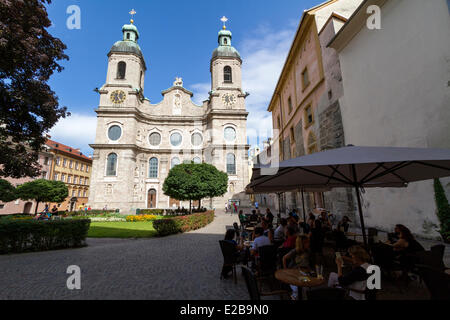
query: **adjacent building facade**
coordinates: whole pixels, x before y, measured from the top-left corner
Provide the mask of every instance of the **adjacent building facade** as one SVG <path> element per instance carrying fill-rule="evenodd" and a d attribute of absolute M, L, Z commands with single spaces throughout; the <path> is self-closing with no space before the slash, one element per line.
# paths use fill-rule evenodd
<path fill-rule="evenodd" d="M 343 94 L 342 78 L 340 69 L 339 58 L 335 50 L 327 47 L 328 43 L 340 29 L 363 0 L 332 0 L 305 11 L 302 17 L 290 50 L 268 109 L 272 114 L 274 133 L 274 139 L 272 147 L 272 157 L 279 155 L 279 161 L 285 160 L 328 149 L 345 146 L 339 99 Z M 354 211 L 354 202 L 351 190 L 340 189 L 325 193 L 305 193 L 305 203 L 307 211 L 325 207 L 338 215 L 352 215 Z M 283 211 L 302 208 L 300 192 L 278 193 L 279 210 Z"/>
<path fill-rule="evenodd" d="M 345 143 L 361 146 L 390 146 L 401 147 L 450 148 L 450 31 L 449 1 L 443 0 L 424 1 L 420 0 L 397 1 L 393 0 L 366 0 L 362 4 L 329 45 L 338 52 L 342 70 L 344 94 L 340 101 Z M 427 237 L 439 236 L 436 230 L 439 224 L 434 196 L 433 181 L 412 183 L 405 189 L 382 188 L 368 189 L 364 195 L 364 209 L 366 225 L 391 231 L 396 223 L 401 223 L 409 227 L 414 233 Z M 368 18 L 367 9 L 374 4 L 380 9 L 380 29 L 370 29 L 365 25 Z M 447 192 L 447 198 L 450 199 L 450 179 L 440 179 Z"/>
<path fill-rule="evenodd" d="M 178 77 L 170 88 L 162 92 L 163 100 L 153 105 L 144 95 L 144 79 L 147 68 L 142 52 L 138 44 L 140 34 L 133 22 L 122 27 L 123 40 L 115 43 L 108 55 L 108 67 L 106 83 L 100 90 L 100 103 L 97 110 L 98 118 L 95 143 L 90 146 L 94 149 L 93 168 L 89 205 L 95 209 L 104 207 L 120 209 L 122 213 L 134 214 L 138 208 L 158 208 L 189 207 L 188 202 L 181 202 L 164 195 L 161 187 L 171 168 L 183 162 L 208 163 L 215 165 L 218 169 L 228 173 L 229 179 L 228 193 L 223 197 L 215 199 L 205 199 L 201 204 L 206 207 L 224 207 L 226 202 L 235 201 L 244 206 L 250 204 L 248 196 L 243 192 L 248 180 L 248 146 L 246 142 L 246 120 L 248 114 L 245 107 L 245 99 L 248 94 L 242 90 L 241 72 L 242 60 L 237 50 L 231 45 L 232 33 L 224 27 L 219 33 L 218 38 L 219 46 L 214 51 L 210 62 L 211 84 L 209 99 L 198 105 L 192 102 L 193 93 L 184 88 L 182 79 Z"/>
<path fill-rule="evenodd" d="M 65 183 L 68 188 L 68 196 L 63 203 L 55 204 L 50 205 L 56 205 L 60 211 L 77 211 L 87 205 L 89 193 L 90 180 L 92 164 L 92 159 L 84 155 L 79 149 L 75 149 L 71 147 L 52 140 L 47 140 L 46 147 L 53 156 L 53 160 L 48 172 L 48 179 L 56 181 L 61 181 Z"/>

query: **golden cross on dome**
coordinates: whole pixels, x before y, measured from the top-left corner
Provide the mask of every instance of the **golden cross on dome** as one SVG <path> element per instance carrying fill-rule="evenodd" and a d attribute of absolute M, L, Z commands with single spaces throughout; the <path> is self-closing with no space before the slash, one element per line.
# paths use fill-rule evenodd
<path fill-rule="evenodd" d="M 132 17 L 131 21 L 132 25 L 134 22 L 133 17 L 134 19 L 134 15 L 138 14 L 137 13 L 133 8 L 129 13 Z"/>
<path fill-rule="evenodd" d="M 224 25 L 223 26 L 224 31 L 226 28 L 226 22 L 228 21 L 228 17 L 227 19 L 224 15 L 220 20 L 222 21 Z"/>

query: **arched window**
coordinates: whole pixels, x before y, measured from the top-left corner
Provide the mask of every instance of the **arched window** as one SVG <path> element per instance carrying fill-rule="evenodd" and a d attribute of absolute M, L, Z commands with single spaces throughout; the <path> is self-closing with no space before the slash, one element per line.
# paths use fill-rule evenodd
<path fill-rule="evenodd" d="M 181 163 L 179 158 L 178 157 L 174 157 L 173 159 L 172 157 L 171 164 L 171 168 L 175 167 L 175 166 L 180 164 Z"/>
<path fill-rule="evenodd" d="M 202 162 L 201 158 L 199 157 L 194 157 L 193 160 L 194 164 L 201 164 Z"/>
<path fill-rule="evenodd" d="M 125 79 L 126 71 L 126 63 L 122 61 L 118 63 L 117 74 L 117 79 Z"/>
<path fill-rule="evenodd" d="M 228 142 L 234 142 L 236 138 L 236 130 L 232 127 L 226 127 L 224 131 L 224 139 Z"/>
<path fill-rule="evenodd" d="M 236 168 L 235 155 L 230 153 L 230 154 L 227 155 L 227 173 L 231 175 L 235 175 L 236 173 Z"/>
<path fill-rule="evenodd" d="M 232 70 L 230 66 L 225 66 L 224 69 L 224 82 L 227 83 L 232 83 Z"/>
<path fill-rule="evenodd" d="M 107 162 L 106 175 L 109 176 L 116 176 L 117 174 L 117 154 L 113 153 L 110 153 L 107 158 Z"/>
<path fill-rule="evenodd" d="M 156 158 L 151 158 L 149 161 L 149 178 L 157 178 L 158 176 L 158 159 Z"/>
<path fill-rule="evenodd" d="M 227 45 L 228 43 L 227 38 L 224 38 L 224 44 Z"/>

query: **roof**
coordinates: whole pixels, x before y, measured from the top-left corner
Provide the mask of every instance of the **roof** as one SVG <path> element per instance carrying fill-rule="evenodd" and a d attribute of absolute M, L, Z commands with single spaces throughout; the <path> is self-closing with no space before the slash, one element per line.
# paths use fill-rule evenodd
<path fill-rule="evenodd" d="M 71 147 L 52 140 L 48 139 L 46 143 L 47 146 L 53 150 L 56 150 L 67 155 L 87 161 L 92 162 L 92 159 L 84 155 L 83 154 L 79 149 L 76 149 Z"/>
<path fill-rule="evenodd" d="M 381 8 L 388 0 L 364 0 L 360 5 L 353 13 L 344 25 L 338 32 L 330 41 L 327 46 L 333 48 L 339 52 L 353 39 L 366 24 L 367 18 L 367 8 L 371 5 L 377 5 Z"/>
<path fill-rule="evenodd" d="M 220 46 L 214 50 L 212 55 L 212 59 L 216 58 L 217 57 L 222 57 L 241 58 L 239 53 L 234 47 L 230 46 Z"/>
<path fill-rule="evenodd" d="M 131 53 L 135 54 L 139 56 L 143 59 L 143 55 L 140 47 L 136 42 L 132 41 L 117 41 L 113 46 L 110 51 L 110 53 Z"/>

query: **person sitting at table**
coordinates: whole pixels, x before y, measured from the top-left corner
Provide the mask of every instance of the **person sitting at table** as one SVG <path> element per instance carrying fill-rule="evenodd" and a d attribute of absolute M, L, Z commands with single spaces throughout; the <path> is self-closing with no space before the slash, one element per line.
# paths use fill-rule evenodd
<path fill-rule="evenodd" d="M 319 218 L 322 224 L 322 229 L 325 231 L 331 231 L 332 227 L 332 225 L 328 217 L 328 215 L 326 211 L 322 211 Z"/>
<path fill-rule="evenodd" d="M 271 242 L 273 241 L 273 234 L 270 223 L 268 222 L 266 218 L 263 218 L 261 221 L 260 227 L 261 226 L 263 228 L 264 232 L 263 234 L 268 237 Z"/>
<path fill-rule="evenodd" d="M 228 229 L 225 234 L 225 236 L 224 241 L 225 241 L 234 245 L 236 250 L 236 252 L 237 262 L 241 262 L 245 263 L 246 261 L 246 253 L 244 249 L 243 242 L 243 238 L 240 238 L 239 243 L 237 243 L 235 239 L 236 235 L 236 233 L 234 229 Z M 229 274 L 232 270 L 232 266 L 224 266 L 222 269 L 222 276 L 225 280 L 226 279 L 228 278 Z"/>
<path fill-rule="evenodd" d="M 343 216 L 342 220 L 338 223 L 337 228 L 337 230 L 342 232 L 347 233 L 350 225 L 350 224 L 348 223 L 352 221 L 347 217 L 349 216 Z"/>
<path fill-rule="evenodd" d="M 295 249 L 290 250 L 289 252 L 282 257 L 282 264 L 284 269 L 289 268 L 299 268 L 310 269 L 310 257 L 309 253 L 310 243 L 309 237 L 305 235 L 299 235 L 296 239 L 296 244 Z M 291 299 L 293 300 L 297 300 L 298 294 L 298 287 L 290 285 L 292 292 Z"/>
<path fill-rule="evenodd" d="M 294 228 L 296 233 L 300 232 L 299 231 L 298 221 L 292 216 L 287 219 L 288 223 L 287 224 L 288 227 L 292 227 Z"/>
<path fill-rule="evenodd" d="M 275 229 L 274 235 L 274 239 L 273 241 L 275 246 L 278 247 L 283 243 L 286 237 L 287 225 L 287 220 L 286 218 L 282 218 L 280 221 L 280 225 Z"/>
<path fill-rule="evenodd" d="M 258 250 L 259 248 L 264 246 L 271 245 L 271 243 L 268 237 L 264 235 L 264 229 L 261 227 L 256 227 L 254 232 L 255 236 L 253 242 L 253 244 L 250 251 L 252 256 L 258 256 Z"/>
<path fill-rule="evenodd" d="M 329 274 L 328 287 L 340 287 L 349 289 L 348 296 L 355 300 L 366 300 L 365 293 L 368 278 L 367 269 L 370 265 L 370 257 L 366 250 L 360 246 L 351 246 L 348 251 L 351 257 L 352 269 L 349 273 L 345 274 L 343 272 L 343 267 L 344 259 L 341 257 L 336 257 L 337 273 L 333 272 Z"/>
<path fill-rule="evenodd" d="M 256 210 L 252 210 L 252 214 L 250 215 L 249 220 L 254 222 L 257 221 L 258 221 L 258 217 L 256 213 Z"/>
<path fill-rule="evenodd" d="M 273 222 L 274 216 L 269 208 L 267 208 L 266 211 L 266 215 L 265 217 L 269 222 L 271 225 Z"/>
<path fill-rule="evenodd" d="M 295 208 L 289 213 L 290 218 L 291 217 L 293 217 L 297 219 L 298 221 L 298 217 L 299 218 Z"/>

